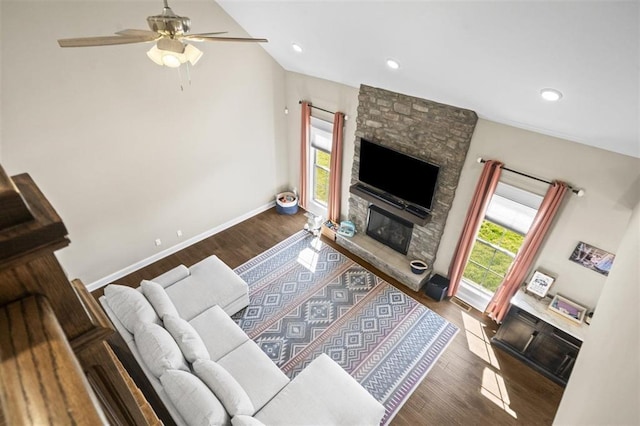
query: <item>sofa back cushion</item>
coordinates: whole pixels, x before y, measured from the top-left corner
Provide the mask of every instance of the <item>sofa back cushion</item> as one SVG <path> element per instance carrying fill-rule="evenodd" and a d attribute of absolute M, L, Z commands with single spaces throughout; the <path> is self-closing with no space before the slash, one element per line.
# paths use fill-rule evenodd
<path fill-rule="evenodd" d="M 179 370 L 168 370 L 159 378 L 162 384 L 165 392 L 187 425 L 230 425 L 230 420 L 229 416 L 220 402 L 203 382 L 197 377 L 190 373 Z"/>
<path fill-rule="evenodd" d="M 165 315 L 163 318 L 164 327 L 171 335 L 179 347 L 186 360 L 190 363 L 194 363 L 197 359 L 202 359 L 206 360 L 210 359 L 210 355 L 205 345 L 200 336 L 193 326 L 183 319 L 172 315 Z"/>
<path fill-rule="evenodd" d="M 227 411 L 231 416 L 240 415 L 245 415 L 252 416 L 255 412 L 254 407 L 247 393 L 226 369 L 214 361 L 208 360 L 197 360 L 193 365 L 194 372 L 211 390 L 222 403 Z M 251 360 L 246 361 L 251 363 Z"/>
<path fill-rule="evenodd" d="M 105 287 L 104 294 L 110 308 L 117 318 L 130 333 L 133 333 L 137 325 L 141 323 L 151 323 L 160 324 L 160 319 L 154 309 L 147 299 L 141 293 L 130 287 L 115 284 L 111 284 Z"/>
<path fill-rule="evenodd" d="M 167 330 L 156 324 L 150 323 L 142 323 L 137 326 L 134 331 L 134 340 L 140 356 L 147 367 L 156 377 L 160 377 L 166 370 L 175 369 L 189 371 L 189 368 L 184 357 L 180 349 Z"/>
<path fill-rule="evenodd" d="M 152 281 L 143 280 L 140 285 L 143 295 L 149 301 L 159 318 L 163 320 L 165 315 L 170 315 L 178 317 L 179 315 L 173 303 L 162 286 L 159 284 Z"/>

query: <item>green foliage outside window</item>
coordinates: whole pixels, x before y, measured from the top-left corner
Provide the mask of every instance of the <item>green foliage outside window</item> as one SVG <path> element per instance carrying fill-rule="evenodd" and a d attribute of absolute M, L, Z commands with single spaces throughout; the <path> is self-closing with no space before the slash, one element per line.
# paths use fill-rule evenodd
<path fill-rule="evenodd" d="M 477 238 L 495 244 L 508 251 L 514 254 L 519 250 L 524 240 L 524 235 L 509 230 L 501 226 L 487 220 L 484 220 L 479 231 Z"/>
<path fill-rule="evenodd" d="M 330 153 L 315 149 L 314 168 L 314 194 L 313 196 L 315 200 L 325 205 L 328 204 L 329 180 Z"/>
<path fill-rule="evenodd" d="M 492 292 L 494 292 L 501 283 L 517 252 L 521 246 L 525 236 L 496 224 L 485 219 L 482 224 L 463 275 L 466 279 L 479 285 Z"/>

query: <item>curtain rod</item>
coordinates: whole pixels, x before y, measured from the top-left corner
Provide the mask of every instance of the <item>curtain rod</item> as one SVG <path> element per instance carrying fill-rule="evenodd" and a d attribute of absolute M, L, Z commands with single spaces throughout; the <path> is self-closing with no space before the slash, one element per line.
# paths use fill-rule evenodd
<path fill-rule="evenodd" d="M 332 114 L 335 114 L 335 112 L 331 111 L 315 106 L 311 104 L 309 104 L 310 107 L 316 109 Z M 300 99 L 299 104 L 302 104 L 303 101 L 301 100 Z"/>
<path fill-rule="evenodd" d="M 552 182 L 533 176 L 527 174 L 522 172 L 511 169 L 506 167 L 502 167 L 503 170 L 506 170 L 519 175 L 538 181 L 548 184 L 552 184 Z M 574 188 L 570 185 L 567 187 L 575 194 L 579 197 L 585 196 L 585 191 L 582 189 L 578 189 Z M 481 157 L 480 156 L 477 160 L 478 163 L 486 163 L 486 160 Z"/>
<path fill-rule="evenodd" d="M 316 109 L 323 111 L 330 114 L 335 114 L 335 112 L 331 111 L 309 104 L 310 107 Z M 344 120 L 346 121 L 348 120 L 348 116 L 346 115 L 344 115 Z M 302 104 L 303 100 L 299 100 L 299 104 Z"/>

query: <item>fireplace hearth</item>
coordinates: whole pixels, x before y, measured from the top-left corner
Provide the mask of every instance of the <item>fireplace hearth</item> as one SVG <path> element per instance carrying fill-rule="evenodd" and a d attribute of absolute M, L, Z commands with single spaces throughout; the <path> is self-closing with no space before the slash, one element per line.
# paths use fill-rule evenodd
<path fill-rule="evenodd" d="M 370 205 L 367 222 L 366 234 L 385 245 L 404 255 L 407 254 L 412 235 L 413 227 L 412 223 L 396 216 L 374 205 Z"/>

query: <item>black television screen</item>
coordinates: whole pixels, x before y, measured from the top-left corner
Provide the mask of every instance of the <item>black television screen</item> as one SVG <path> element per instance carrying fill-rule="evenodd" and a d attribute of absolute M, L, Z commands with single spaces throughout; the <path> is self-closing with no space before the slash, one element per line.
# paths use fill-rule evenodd
<path fill-rule="evenodd" d="M 361 138 L 359 181 L 415 205 L 431 210 L 439 170 L 438 166 L 366 140 Z"/>

